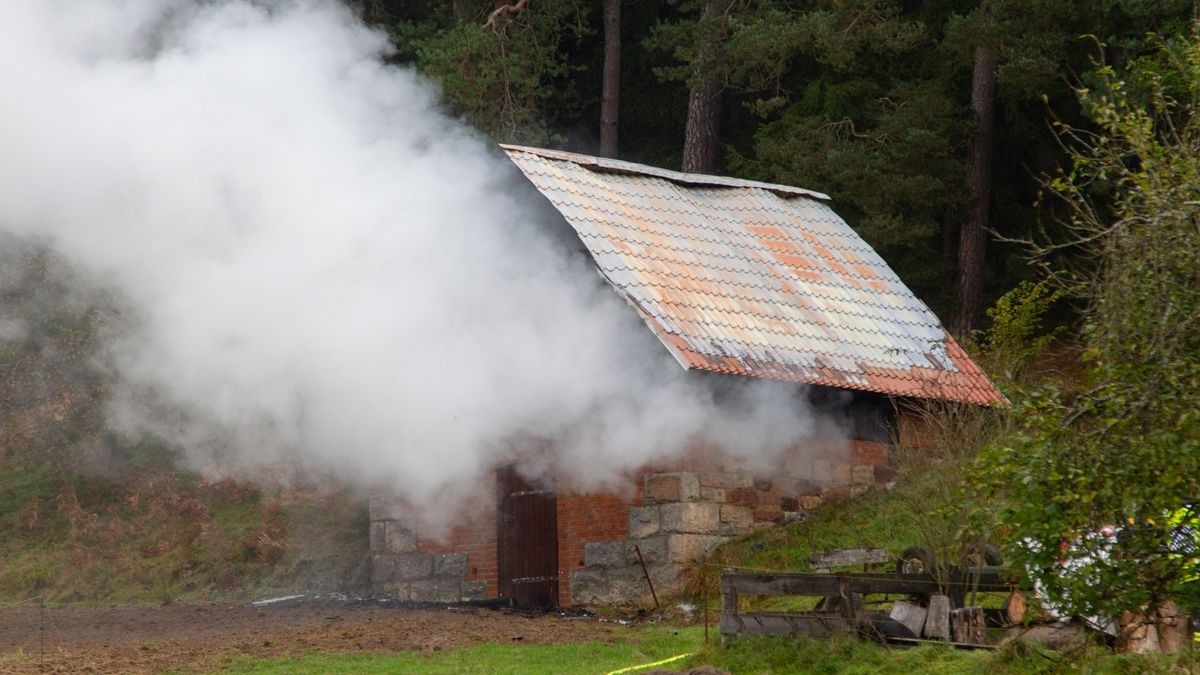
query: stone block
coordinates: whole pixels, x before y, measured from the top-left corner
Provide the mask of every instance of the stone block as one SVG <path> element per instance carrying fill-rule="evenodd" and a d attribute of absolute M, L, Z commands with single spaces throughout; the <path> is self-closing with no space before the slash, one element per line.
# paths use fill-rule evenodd
<path fill-rule="evenodd" d="M 687 534 L 673 534 L 668 536 L 667 544 L 668 548 L 668 562 L 677 563 L 689 563 L 706 557 L 717 547 L 730 539 L 729 537 L 713 535 Z"/>
<path fill-rule="evenodd" d="M 852 470 L 852 466 L 847 464 L 838 464 L 834 466 L 832 484 L 836 486 L 843 486 L 851 484 L 853 475 Z"/>
<path fill-rule="evenodd" d="M 488 594 L 488 584 L 486 580 L 478 579 L 480 580 L 468 580 L 461 583 L 461 596 L 464 601 L 469 600 L 481 600 L 487 598 Z"/>
<path fill-rule="evenodd" d="M 860 496 L 864 494 L 870 490 L 870 486 L 866 485 L 854 485 L 849 487 L 849 497 L 856 497 Z"/>
<path fill-rule="evenodd" d="M 771 479 L 757 478 L 752 481 L 752 488 L 760 492 L 768 492 L 772 490 L 773 486 Z"/>
<path fill-rule="evenodd" d="M 386 533 L 387 521 L 371 521 L 369 525 L 369 548 L 372 553 L 383 553 L 387 552 L 387 542 Z"/>
<path fill-rule="evenodd" d="M 625 565 L 639 565 L 636 551 L 640 550 L 644 562 L 648 565 L 666 561 L 667 557 L 667 537 L 662 535 L 638 540 L 629 540 L 625 541 L 624 561 Z"/>
<path fill-rule="evenodd" d="M 402 602 L 409 601 L 411 597 L 411 584 L 407 582 L 391 582 L 389 583 L 377 584 L 375 587 L 380 594 Z"/>
<path fill-rule="evenodd" d="M 855 485 L 869 485 L 874 482 L 875 472 L 875 466 L 867 464 L 852 465 L 851 472 L 851 482 Z"/>
<path fill-rule="evenodd" d="M 700 485 L 695 473 L 658 473 L 656 474 L 647 474 L 644 479 L 644 497 L 647 502 L 654 503 L 689 502 L 698 500 L 700 496 Z"/>
<path fill-rule="evenodd" d="M 649 574 L 654 584 L 656 592 L 660 597 L 679 594 L 683 589 L 685 581 L 684 573 L 685 565 L 680 564 L 666 563 L 648 567 Z"/>
<path fill-rule="evenodd" d="M 462 601 L 462 580 L 440 579 L 433 580 L 433 590 L 434 602 L 445 603 L 457 603 Z"/>
<path fill-rule="evenodd" d="M 636 539 L 656 535 L 660 530 L 661 526 L 660 507 L 656 505 L 640 507 L 630 507 L 629 512 L 629 537 Z"/>
<path fill-rule="evenodd" d="M 625 541 L 597 542 L 586 543 L 584 549 L 584 558 L 585 566 L 590 568 L 594 567 L 603 568 L 622 566 L 626 564 L 625 557 Z"/>
<path fill-rule="evenodd" d="M 703 487 L 700 488 L 700 499 L 703 501 L 708 501 L 721 503 L 725 501 L 726 497 L 726 492 L 723 488 Z"/>
<path fill-rule="evenodd" d="M 896 472 L 892 469 L 887 467 L 877 466 L 874 469 L 874 478 L 876 483 L 885 484 L 892 482 L 896 479 Z"/>
<path fill-rule="evenodd" d="M 409 600 L 415 602 L 429 602 L 427 603 L 437 602 L 437 590 L 435 583 L 432 579 L 427 579 L 412 583 Z"/>
<path fill-rule="evenodd" d="M 752 524 L 754 512 L 753 507 L 725 504 L 720 507 L 720 521 L 731 525 L 748 527 Z"/>
<path fill-rule="evenodd" d="M 643 594 L 649 595 L 640 568 L 625 567 L 604 569 L 598 568 L 573 571 L 570 576 L 571 596 L 575 604 L 586 605 L 608 605 L 617 606 L 634 604 L 639 601 Z"/>
<path fill-rule="evenodd" d="M 463 553 L 442 553 L 444 554 L 433 554 L 433 576 L 441 578 L 464 579 L 467 574 L 467 555 Z"/>
<path fill-rule="evenodd" d="M 708 502 L 683 503 L 665 504 L 661 506 L 661 529 L 665 532 L 702 534 L 715 532 L 719 524 L 720 504 Z"/>
<path fill-rule="evenodd" d="M 753 484 L 752 478 L 745 474 L 727 471 L 725 472 L 708 472 L 697 474 L 702 487 L 708 487 L 728 490 L 731 489 L 738 489 L 751 488 Z"/>
<path fill-rule="evenodd" d="M 753 507 L 757 505 L 758 493 L 752 489 L 741 488 L 727 491 L 726 496 L 726 503 L 739 506 Z"/>
<path fill-rule="evenodd" d="M 784 497 L 780 499 L 779 505 L 782 510 L 786 512 L 794 512 L 800 510 L 799 501 L 796 497 Z"/>
<path fill-rule="evenodd" d="M 386 554 L 372 556 L 372 579 L 374 583 L 385 583 L 421 579 L 430 577 L 432 572 L 432 556 L 425 554 Z"/>
<path fill-rule="evenodd" d="M 813 495 L 820 493 L 820 486 L 812 480 L 808 479 L 798 479 L 795 483 L 793 490 L 796 496 Z"/>
<path fill-rule="evenodd" d="M 775 492 L 760 492 L 757 493 L 757 498 L 755 506 L 759 509 L 768 509 L 772 510 L 780 508 L 780 495 Z"/>
<path fill-rule="evenodd" d="M 775 524 L 783 522 L 784 517 L 782 509 L 758 509 L 754 511 L 754 520 L 757 522 Z"/>
<path fill-rule="evenodd" d="M 835 481 L 835 469 L 837 465 L 833 461 L 826 459 L 817 459 L 812 462 L 812 481 L 817 485 L 822 486 L 830 484 Z"/>
<path fill-rule="evenodd" d="M 403 502 L 399 497 L 384 495 L 371 496 L 368 501 L 369 521 L 394 520 L 405 520 L 407 516 L 407 511 Z"/>
<path fill-rule="evenodd" d="M 822 489 L 821 497 L 823 501 L 827 501 L 844 499 L 852 495 L 849 486 L 828 486 Z"/>
<path fill-rule="evenodd" d="M 816 510 L 822 503 L 822 497 L 815 495 L 806 495 L 798 498 L 797 500 L 801 509 L 808 511 Z"/>
<path fill-rule="evenodd" d="M 402 521 L 386 520 L 381 522 L 384 527 L 385 536 L 385 552 L 393 554 L 416 553 L 418 546 L 417 537 L 415 531 L 403 526 Z"/>

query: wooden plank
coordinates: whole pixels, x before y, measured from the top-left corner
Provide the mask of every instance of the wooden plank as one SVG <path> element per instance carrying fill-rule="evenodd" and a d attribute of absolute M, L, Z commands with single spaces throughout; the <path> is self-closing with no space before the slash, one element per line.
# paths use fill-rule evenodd
<path fill-rule="evenodd" d="M 943 592 L 944 586 L 929 574 L 913 575 L 886 573 L 801 574 L 725 573 L 722 577 L 720 588 L 736 590 L 739 594 L 768 596 L 789 595 L 830 596 L 840 595 L 845 582 L 852 593 L 938 594 Z M 970 588 L 983 592 L 1006 592 L 1011 590 L 1011 584 L 1004 582 L 997 573 L 992 572 L 979 575 L 978 580 L 972 579 Z M 962 584 L 961 580 L 952 580 L 949 585 Z"/>
<path fill-rule="evenodd" d="M 959 643 L 976 644 L 981 644 L 985 642 L 984 627 L 984 613 L 980 607 L 965 607 L 950 611 L 950 624 L 952 640 Z"/>
<path fill-rule="evenodd" d="M 973 650 L 995 650 L 999 648 L 995 645 L 981 644 L 967 644 L 937 640 L 917 639 L 897 637 L 888 637 L 886 641 L 890 644 L 909 646 L 915 647 L 926 644 L 934 644 L 943 645 L 948 644 L 953 647 L 958 649 Z"/>
<path fill-rule="evenodd" d="M 838 567 L 847 567 L 888 562 L 890 558 L 886 549 L 870 547 L 858 547 L 832 550 L 814 554 L 810 558 L 810 564 L 815 568 L 822 568 L 826 569 Z"/>
<path fill-rule="evenodd" d="M 718 622 L 722 635 L 729 636 L 750 634 L 780 636 L 805 636 L 820 639 L 827 638 L 840 633 L 850 633 L 856 630 L 855 624 L 835 614 L 821 613 L 793 613 L 753 612 L 739 613 L 723 612 Z"/>
<path fill-rule="evenodd" d="M 947 595 L 931 595 L 929 603 L 928 612 L 923 633 L 925 637 L 940 640 L 949 640 L 951 636 L 949 623 L 950 601 Z"/>

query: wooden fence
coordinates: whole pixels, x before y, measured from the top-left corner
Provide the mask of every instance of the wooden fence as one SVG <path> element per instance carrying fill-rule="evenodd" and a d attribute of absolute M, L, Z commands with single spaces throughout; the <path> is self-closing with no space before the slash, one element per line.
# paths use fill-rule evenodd
<path fill-rule="evenodd" d="M 943 595 L 963 597 L 970 592 L 1009 592 L 1013 586 L 1000 577 L 994 568 L 952 568 L 941 580 L 930 574 L 866 573 L 813 574 L 785 573 L 772 574 L 725 572 L 721 579 L 723 606 L 719 626 L 723 637 L 749 634 L 806 636 L 823 639 L 837 633 L 871 631 L 883 637 L 904 638 L 909 632 L 885 613 L 866 611 L 863 596 L 871 594 L 890 594 L 902 597 L 914 595 Z M 740 596 L 809 596 L 822 598 L 815 610 L 806 612 L 742 612 L 739 607 Z"/>

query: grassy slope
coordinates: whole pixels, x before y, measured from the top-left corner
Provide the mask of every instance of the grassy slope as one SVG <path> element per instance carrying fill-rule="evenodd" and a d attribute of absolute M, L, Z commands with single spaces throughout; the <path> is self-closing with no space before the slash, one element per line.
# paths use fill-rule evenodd
<path fill-rule="evenodd" d="M 63 468 L 52 461 L 11 459 L 0 462 L 0 602 L 41 595 L 54 602 L 103 603 L 155 603 L 170 599 L 205 600 L 246 598 L 277 591 L 355 589 L 366 560 L 366 514 L 363 500 L 339 493 L 292 496 L 285 500 L 265 498 L 259 488 L 231 481 L 209 482 L 178 471 L 141 467 L 115 479 Z"/>

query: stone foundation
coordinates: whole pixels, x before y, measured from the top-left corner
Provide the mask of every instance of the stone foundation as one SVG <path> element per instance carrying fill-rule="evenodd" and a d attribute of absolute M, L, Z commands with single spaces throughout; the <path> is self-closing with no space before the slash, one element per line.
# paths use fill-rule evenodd
<path fill-rule="evenodd" d="M 643 476 L 643 505 L 629 508 L 629 538 L 585 545 L 584 569 L 573 572 L 570 577 L 571 598 L 578 604 L 624 604 L 647 601 L 651 594 L 636 554 L 639 549 L 656 592 L 661 596 L 678 592 L 682 588 L 684 570 L 691 564 L 708 556 L 718 545 L 752 531 L 803 518 L 805 512 L 816 508 L 826 499 L 859 494 L 876 481 L 876 466 L 871 464 L 839 464 L 817 460 L 809 476 L 774 480 L 757 479 L 737 471 L 650 473 Z"/>
<path fill-rule="evenodd" d="M 854 496 L 895 477 L 887 465 L 888 445 L 876 442 L 852 441 L 849 449 L 825 454 L 807 452 L 778 471 L 773 479 L 761 479 L 728 463 L 689 459 L 687 472 L 675 467 L 646 468 L 633 477 L 631 495 L 572 491 L 567 474 L 558 477 L 557 517 L 559 606 L 649 604 L 650 592 L 636 554 L 639 550 L 660 599 L 682 589 L 685 569 L 724 542 L 756 530 L 799 519 L 828 500 Z M 401 498 L 375 497 L 370 502 L 370 537 L 373 592 L 404 600 L 450 602 L 498 596 L 499 590 L 495 491 L 484 485 L 465 518 L 437 541 L 422 537 Z"/>
<path fill-rule="evenodd" d="M 421 552 L 416 529 L 406 517 L 402 500 L 390 497 L 373 497 L 369 504 L 371 564 L 371 579 L 374 592 L 387 595 L 401 601 L 450 603 L 487 598 L 488 586 L 486 581 L 468 579 L 468 559 L 466 553 L 437 553 Z"/>

